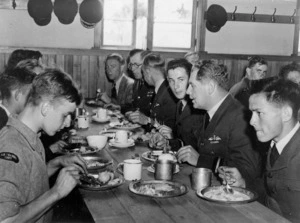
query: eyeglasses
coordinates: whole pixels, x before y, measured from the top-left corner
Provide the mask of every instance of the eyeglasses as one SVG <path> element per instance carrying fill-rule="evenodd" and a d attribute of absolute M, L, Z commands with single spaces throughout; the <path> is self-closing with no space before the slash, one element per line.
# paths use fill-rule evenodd
<path fill-rule="evenodd" d="M 130 63 L 129 62 L 128 67 L 130 70 L 139 68 L 142 64 Z"/>

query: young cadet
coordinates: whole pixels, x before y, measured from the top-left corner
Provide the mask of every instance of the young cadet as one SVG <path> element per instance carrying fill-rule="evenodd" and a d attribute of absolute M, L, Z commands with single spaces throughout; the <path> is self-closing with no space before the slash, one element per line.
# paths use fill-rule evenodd
<path fill-rule="evenodd" d="M 201 111 L 203 114 L 203 111 L 198 109 L 194 109 L 192 103 L 187 94 L 187 90 L 191 71 L 193 65 L 185 59 L 176 59 L 169 61 L 167 67 L 167 79 L 169 83 L 170 88 L 175 96 L 178 100 L 176 110 L 176 119 L 174 131 L 166 125 L 161 125 L 157 127 L 160 134 L 154 134 L 150 140 L 152 145 L 156 145 L 156 149 L 165 146 L 166 138 L 168 139 L 168 142 L 172 149 L 173 150 L 177 150 L 184 145 L 190 145 L 195 148 L 197 145 L 197 139 L 194 137 L 190 137 L 195 130 L 198 129 L 201 124 L 202 120 Z"/>
<path fill-rule="evenodd" d="M 81 102 L 81 96 L 70 76 L 58 70 L 53 69 L 49 69 L 35 77 L 32 84 L 32 88 L 29 95 L 27 103 L 24 109 L 17 118 L 10 116 L 7 124 L 0 132 L 0 186 L 1 190 L 0 197 L 0 221 L 11 222 L 51 222 L 51 211 L 49 211 L 53 204 L 70 193 L 77 184 L 79 179 L 79 172 L 86 172 L 86 166 L 84 160 L 78 155 L 70 155 L 60 156 L 50 161 L 46 165 L 45 158 L 45 152 L 42 144 L 39 138 L 38 133 L 42 130 L 51 136 L 68 124 L 67 118 Z M 53 187 L 49 189 L 49 177 L 60 170 L 56 181 Z"/>
<path fill-rule="evenodd" d="M 249 107 L 252 112 L 252 117 L 250 123 L 255 129 L 258 140 L 262 142 L 267 142 L 271 140 L 270 148 L 268 152 L 265 173 L 262 180 L 255 183 L 265 185 L 266 195 L 264 202 L 266 206 L 293 222 L 300 222 L 300 176 L 299 172 L 300 168 L 300 152 L 299 148 L 300 144 L 300 126 L 297 120 L 297 115 L 300 105 L 300 90 L 298 85 L 289 80 L 278 79 L 270 82 L 266 82 L 261 85 L 253 89 L 249 101 Z M 219 176 L 224 179 L 226 174 L 227 181 L 234 186 L 243 187 L 248 187 L 248 183 L 236 168 L 224 167 L 219 169 Z"/>

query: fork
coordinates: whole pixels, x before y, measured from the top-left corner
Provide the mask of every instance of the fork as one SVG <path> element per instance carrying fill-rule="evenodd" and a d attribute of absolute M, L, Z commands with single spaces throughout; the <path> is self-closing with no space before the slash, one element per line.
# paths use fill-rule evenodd
<path fill-rule="evenodd" d="M 233 194 L 233 190 L 229 184 L 228 183 L 226 179 L 226 186 L 224 187 L 224 191 L 227 193 Z"/>

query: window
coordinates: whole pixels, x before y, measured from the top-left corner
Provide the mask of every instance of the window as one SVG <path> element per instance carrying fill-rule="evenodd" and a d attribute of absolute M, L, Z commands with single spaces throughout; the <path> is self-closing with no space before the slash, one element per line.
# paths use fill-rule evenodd
<path fill-rule="evenodd" d="M 153 48 L 177 48 L 190 49 L 192 46 L 192 32 L 193 4 L 193 0 L 165 0 L 161 1 L 157 0 L 154 3 L 153 42 Z"/>
<path fill-rule="evenodd" d="M 195 24 L 196 0 L 154 0 L 150 1 L 146 0 L 103 0 L 104 14 L 101 28 L 100 47 L 105 48 L 111 48 L 116 47 L 125 49 L 140 48 L 144 49 L 148 48 L 158 50 L 163 50 L 178 49 L 186 51 L 194 49 Z M 149 10 L 153 7 L 153 11 Z"/>
<path fill-rule="evenodd" d="M 102 45 L 103 47 L 116 46 L 125 48 L 127 47 L 146 48 L 147 12 L 147 0 L 105 0 L 104 3 L 104 16 L 103 20 Z"/>

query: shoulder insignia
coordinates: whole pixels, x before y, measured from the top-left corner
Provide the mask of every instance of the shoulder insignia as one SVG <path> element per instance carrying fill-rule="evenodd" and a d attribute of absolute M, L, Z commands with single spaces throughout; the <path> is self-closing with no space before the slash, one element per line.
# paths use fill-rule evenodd
<path fill-rule="evenodd" d="M 15 154 L 8 152 L 3 152 L 1 153 L 0 154 L 0 159 L 5 159 L 3 160 L 11 161 L 16 163 L 20 162 L 19 161 L 18 155 L 17 157 Z"/>

